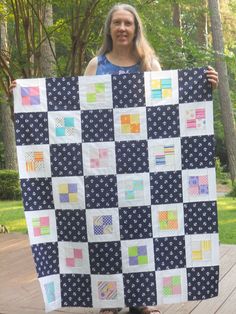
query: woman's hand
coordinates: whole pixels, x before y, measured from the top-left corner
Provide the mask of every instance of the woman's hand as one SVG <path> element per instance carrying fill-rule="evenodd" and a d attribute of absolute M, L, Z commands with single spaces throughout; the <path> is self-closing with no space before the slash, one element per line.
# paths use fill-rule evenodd
<path fill-rule="evenodd" d="M 215 89 L 218 87 L 219 80 L 218 76 L 218 72 L 214 71 L 216 70 L 210 66 L 208 66 L 208 70 L 206 72 L 208 80 L 212 85 L 212 88 Z"/>
<path fill-rule="evenodd" d="M 16 81 L 14 81 L 16 80 L 12 81 L 9 87 L 10 94 L 11 93 L 12 93 L 14 88 L 16 87 Z"/>

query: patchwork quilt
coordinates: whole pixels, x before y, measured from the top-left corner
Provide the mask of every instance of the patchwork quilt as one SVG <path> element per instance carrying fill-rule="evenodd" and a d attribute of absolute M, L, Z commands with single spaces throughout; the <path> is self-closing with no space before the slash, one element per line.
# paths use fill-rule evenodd
<path fill-rule="evenodd" d="M 207 81 L 204 68 L 143 73 L 81 77 L 46 78 L 17 80 L 17 86 L 14 91 L 16 140 L 21 186 L 29 237 L 36 268 L 47 312 L 62 307 L 86 307 L 103 308 L 166 304 L 211 298 L 218 295 L 219 254 L 214 156 L 213 108 L 211 87 Z"/>

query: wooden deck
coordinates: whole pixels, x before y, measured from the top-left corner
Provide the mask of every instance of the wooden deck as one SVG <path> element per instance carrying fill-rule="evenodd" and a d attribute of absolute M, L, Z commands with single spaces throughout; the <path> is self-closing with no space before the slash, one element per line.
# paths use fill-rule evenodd
<path fill-rule="evenodd" d="M 0 236 L 0 314 L 44 314 L 44 306 L 39 283 L 36 276 L 33 260 L 29 243 L 28 236 L 19 234 L 6 234 Z M 160 306 L 161 311 L 166 314 L 177 313 L 188 314 L 186 313 L 201 314 L 211 314 L 215 313 L 222 314 L 236 314 L 236 245 L 221 245 L 220 250 L 221 259 L 220 278 L 220 291 L 218 297 L 204 301 L 191 302 L 166 306 Z M 51 313 L 65 313 L 90 314 L 96 314 L 99 310 L 76 308 L 63 308 L 59 310 Z M 127 313 L 127 311 L 122 311 L 122 313 Z"/>

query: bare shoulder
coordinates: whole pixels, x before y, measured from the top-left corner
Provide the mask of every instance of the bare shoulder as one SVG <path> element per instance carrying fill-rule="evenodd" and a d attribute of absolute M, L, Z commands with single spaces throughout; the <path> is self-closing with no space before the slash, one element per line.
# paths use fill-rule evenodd
<path fill-rule="evenodd" d="M 162 71 L 159 61 L 157 59 L 153 59 L 152 62 L 152 71 Z"/>
<path fill-rule="evenodd" d="M 93 57 L 95 58 L 91 59 L 87 66 L 85 70 L 84 75 L 96 75 L 97 66 L 98 62 L 98 58 L 97 57 Z"/>

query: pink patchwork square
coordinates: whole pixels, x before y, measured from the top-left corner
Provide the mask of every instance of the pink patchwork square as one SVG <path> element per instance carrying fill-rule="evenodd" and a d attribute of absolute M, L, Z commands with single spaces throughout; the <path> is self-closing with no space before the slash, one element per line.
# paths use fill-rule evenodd
<path fill-rule="evenodd" d="M 30 86 L 29 91 L 30 96 L 39 96 L 39 87 L 31 87 Z"/>
<path fill-rule="evenodd" d="M 49 226 L 49 217 L 40 217 L 40 224 L 41 228 L 43 226 Z"/>
<path fill-rule="evenodd" d="M 22 99 L 22 104 L 25 105 L 31 105 L 30 97 L 28 96 L 23 96 Z"/>
<path fill-rule="evenodd" d="M 205 119 L 205 109 L 203 108 L 200 108 L 196 109 L 195 113 L 196 115 L 196 119 Z"/>
<path fill-rule="evenodd" d="M 191 186 L 193 187 L 189 187 L 189 191 L 190 195 L 198 195 L 199 193 L 199 186 Z"/>
<path fill-rule="evenodd" d="M 99 149 L 99 158 L 107 158 L 108 156 L 108 150 L 106 149 Z"/>
<path fill-rule="evenodd" d="M 91 160 L 90 158 L 90 168 L 98 168 L 99 166 L 99 159 L 92 158 Z"/>
<path fill-rule="evenodd" d="M 172 291 L 173 295 L 177 295 L 176 294 L 178 295 L 181 294 L 181 286 L 179 285 L 174 286 L 172 287 Z"/>
<path fill-rule="evenodd" d="M 74 249 L 74 257 L 78 259 L 82 259 L 83 255 L 82 249 Z"/>
<path fill-rule="evenodd" d="M 33 229 L 34 235 L 35 237 L 40 236 L 41 236 L 41 228 L 39 227 L 34 227 Z"/>
<path fill-rule="evenodd" d="M 75 263 L 74 258 L 66 258 L 66 265 L 69 267 L 74 267 L 75 265 Z"/>
<path fill-rule="evenodd" d="M 199 176 L 199 185 L 208 185 L 208 176 Z"/>
<path fill-rule="evenodd" d="M 166 286 L 170 286 L 172 283 L 172 277 L 164 277 L 163 280 L 163 285 Z"/>

